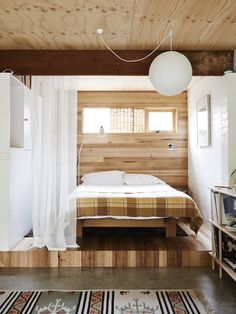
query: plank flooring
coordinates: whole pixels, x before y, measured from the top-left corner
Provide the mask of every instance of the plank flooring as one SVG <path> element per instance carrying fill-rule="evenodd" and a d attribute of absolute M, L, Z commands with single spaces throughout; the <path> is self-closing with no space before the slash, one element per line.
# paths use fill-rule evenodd
<path fill-rule="evenodd" d="M 26 238 L 10 252 L 0 252 L 0 267 L 82 267 L 86 268 L 103 267 L 184 267 L 192 266 L 201 267 L 210 266 L 210 259 L 208 254 L 209 248 L 201 242 L 189 231 L 189 235 L 170 238 L 152 235 L 148 236 L 133 236 L 127 237 L 123 236 L 119 237 L 115 236 L 86 236 L 82 239 L 77 239 L 80 246 L 76 249 L 68 249 L 65 251 L 49 251 L 45 248 L 39 249 L 33 248 L 32 243 L 32 238 Z M 184 228 L 188 231 L 188 227 Z"/>

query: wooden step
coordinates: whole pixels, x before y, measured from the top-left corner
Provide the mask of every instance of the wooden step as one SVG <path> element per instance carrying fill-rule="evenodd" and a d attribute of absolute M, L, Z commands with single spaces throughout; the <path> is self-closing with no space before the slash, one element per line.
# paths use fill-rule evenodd
<path fill-rule="evenodd" d="M 212 265 L 208 254 L 209 250 L 193 235 L 188 236 L 182 236 L 174 238 L 168 238 L 155 236 L 133 237 L 114 237 L 88 236 L 78 241 L 80 247 L 76 249 L 68 249 L 65 251 L 49 251 L 45 248 L 41 249 L 32 248 L 32 239 L 26 238 L 13 251 L 7 252 L 0 252 L 0 267 L 185 267 L 189 266 L 204 267 Z M 24 247 L 24 251 L 19 249 Z"/>

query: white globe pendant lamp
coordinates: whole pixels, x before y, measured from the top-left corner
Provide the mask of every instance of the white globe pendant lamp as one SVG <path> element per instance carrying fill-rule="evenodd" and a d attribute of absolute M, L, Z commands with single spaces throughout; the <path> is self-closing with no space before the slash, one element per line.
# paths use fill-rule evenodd
<path fill-rule="evenodd" d="M 185 55 L 175 51 L 168 51 L 163 53 L 162 53 L 155 58 L 151 64 L 149 71 L 149 77 L 151 82 L 153 86 L 157 91 L 159 93 L 163 95 L 170 96 L 176 95 L 184 91 L 188 86 L 191 81 L 192 75 L 192 68 L 191 64 Z"/>
<path fill-rule="evenodd" d="M 162 53 L 155 58 L 151 64 L 149 70 L 149 77 L 152 84 L 156 91 L 163 95 L 167 96 L 171 96 L 176 95 L 186 90 L 188 86 L 191 81 L 192 75 L 192 67 L 190 62 L 186 56 L 176 51 L 172 51 L 172 31 L 170 31 L 168 35 L 164 37 L 157 47 L 147 55 L 142 58 L 133 60 L 127 59 L 122 58 L 115 52 L 110 48 L 103 38 L 103 28 L 97 28 L 97 33 L 108 50 L 112 52 L 116 57 L 122 61 L 129 63 L 138 62 L 144 60 L 153 54 L 162 44 L 166 39 L 170 38 L 170 51 Z"/>

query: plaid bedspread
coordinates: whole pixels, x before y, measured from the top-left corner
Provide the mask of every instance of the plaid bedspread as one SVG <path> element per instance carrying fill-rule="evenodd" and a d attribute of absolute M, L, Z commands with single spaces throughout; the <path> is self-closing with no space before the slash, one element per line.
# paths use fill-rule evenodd
<path fill-rule="evenodd" d="M 189 197 L 135 197 L 99 197 L 81 197 L 77 198 L 77 213 L 78 217 L 95 216 L 118 216 L 139 217 L 174 217 L 178 218 L 185 217 L 191 218 L 191 228 L 196 232 L 197 232 L 202 223 L 202 218 L 198 208 L 194 201 Z"/>

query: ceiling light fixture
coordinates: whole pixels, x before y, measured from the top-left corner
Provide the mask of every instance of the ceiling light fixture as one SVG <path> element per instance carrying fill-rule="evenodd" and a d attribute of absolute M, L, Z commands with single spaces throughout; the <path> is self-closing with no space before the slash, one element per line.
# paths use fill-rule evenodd
<path fill-rule="evenodd" d="M 159 93 L 163 95 L 170 96 L 176 95 L 187 89 L 192 77 L 192 67 L 190 62 L 186 56 L 176 51 L 172 51 L 172 39 L 173 35 L 171 31 L 164 37 L 155 49 L 145 56 L 141 58 L 137 59 L 125 59 L 119 56 L 116 52 L 111 49 L 105 41 L 102 35 L 104 31 L 102 28 L 97 28 L 96 32 L 100 37 L 101 40 L 108 50 L 112 53 L 119 59 L 122 61 L 130 63 L 143 61 L 150 56 L 157 50 L 158 50 L 165 40 L 170 39 L 170 51 L 165 52 L 158 55 L 152 62 L 149 69 L 149 77 L 151 82 L 153 86 Z"/>

